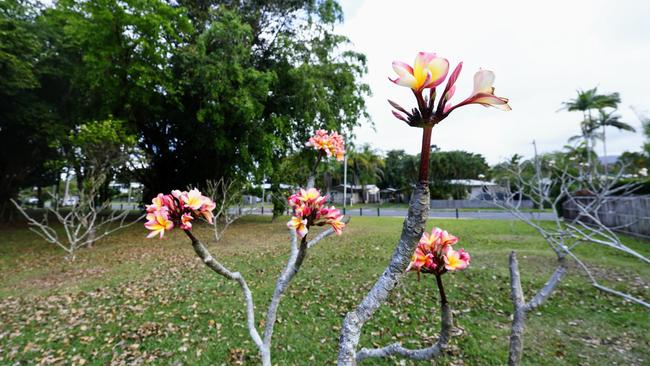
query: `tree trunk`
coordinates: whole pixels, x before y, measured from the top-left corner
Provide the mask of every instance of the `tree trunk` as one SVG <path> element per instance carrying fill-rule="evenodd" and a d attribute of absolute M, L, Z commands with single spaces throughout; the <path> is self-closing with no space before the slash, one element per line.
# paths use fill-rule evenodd
<path fill-rule="evenodd" d="M 39 208 L 43 208 L 44 206 L 44 204 L 42 196 L 42 187 L 39 185 L 37 188 L 37 201 L 38 199 L 37 207 Z"/>
<path fill-rule="evenodd" d="M 399 283 L 405 272 L 411 257 L 423 233 L 429 210 L 429 191 L 428 182 L 419 182 L 410 202 L 408 213 L 403 225 L 401 236 L 388 265 L 373 287 L 355 309 L 347 314 L 344 320 L 339 340 L 338 366 L 353 366 L 357 364 L 357 348 L 360 338 L 362 329 L 366 321 L 370 319 L 378 308 L 387 300 L 390 293 Z"/>
<path fill-rule="evenodd" d="M 603 157 L 604 171 L 606 176 L 608 173 L 607 151 L 606 146 L 606 127 L 607 126 L 603 125 Z"/>

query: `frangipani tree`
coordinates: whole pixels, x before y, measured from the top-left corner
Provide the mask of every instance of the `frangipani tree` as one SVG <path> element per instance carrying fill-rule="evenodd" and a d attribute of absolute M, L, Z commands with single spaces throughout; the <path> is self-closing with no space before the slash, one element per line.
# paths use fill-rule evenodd
<path fill-rule="evenodd" d="M 461 71 L 462 63 L 458 65 L 447 80 L 449 62 L 431 53 L 420 52 L 417 56 L 413 67 L 399 62 L 392 64 L 398 76 L 393 82 L 412 89 L 418 105 L 409 112 L 390 100 L 395 116 L 410 126 L 423 129 L 422 148 L 418 183 L 412 197 L 400 240 L 385 271 L 355 310 L 347 314 L 341 331 L 338 365 L 355 365 L 364 358 L 397 355 L 418 360 L 435 358 L 447 346 L 452 326 L 452 315 L 446 296 L 442 279 L 444 274 L 466 268 L 470 263 L 470 256 L 464 249 L 456 250 L 452 247 L 458 242 L 458 238 L 437 227 L 429 234 L 423 232 L 429 209 L 428 171 L 432 128 L 459 107 L 470 104 L 477 104 L 509 110 L 508 99 L 494 96 L 494 72 L 479 70 L 474 76 L 474 89 L 469 97 L 456 104 L 450 102 L 455 90 L 455 83 Z M 158 195 L 148 207 L 148 221 L 145 225 L 151 232 L 149 236 L 161 236 L 175 227 L 180 227 L 189 238 L 196 253 L 208 267 L 218 274 L 239 284 L 245 300 L 248 332 L 259 351 L 263 366 L 271 365 L 271 341 L 279 303 L 290 282 L 302 266 L 308 250 L 324 238 L 334 233 L 340 234 L 347 224 L 342 215 L 334 206 L 327 207 L 328 198 L 314 188 L 314 175 L 320 161 L 327 156 L 341 160 L 345 151 L 342 137 L 336 133 L 319 130 L 306 144 L 318 151 L 306 188 L 300 190 L 289 198 L 289 205 L 294 211 L 287 225 L 291 233 L 291 253 L 285 268 L 279 277 L 267 312 L 263 334 L 258 331 L 255 320 L 253 296 L 243 276 L 225 267 L 192 233 L 192 223 L 201 217 L 211 223 L 214 203 L 195 189 L 186 192 L 174 191 L 167 195 Z M 387 299 L 390 293 L 408 271 L 434 275 L 440 295 L 442 322 L 440 336 L 436 344 L 423 349 L 408 349 L 397 343 L 382 348 L 356 350 L 363 325 Z M 313 226 L 330 226 L 309 240 L 309 235 Z M 447 83 L 436 105 L 436 90 L 446 79 Z"/>
<path fill-rule="evenodd" d="M 511 298 L 514 309 L 511 330 L 508 364 L 514 366 L 521 364 L 524 347 L 524 332 L 527 315 L 534 311 L 552 295 L 557 286 L 566 274 L 571 262 L 583 272 L 590 285 L 603 292 L 620 297 L 650 309 L 648 301 L 633 294 L 608 286 L 600 280 L 601 274 L 593 269 L 590 264 L 583 259 L 577 249 L 586 245 L 600 245 L 618 251 L 620 255 L 630 255 L 649 265 L 650 259 L 624 244 L 616 234 L 616 230 L 624 229 L 626 225 L 615 227 L 606 225 L 603 215 L 607 212 L 609 204 L 633 192 L 636 188 L 634 183 L 621 184 L 620 179 L 625 171 L 624 165 L 613 175 L 596 175 L 588 179 L 581 172 L 582 163 L 574 157 L 559 157 L 557 161 L 552 160 L 545 164 L 537 164 L 527 161 L 509 164 L 509 178 L 502 182 L 503 186 L 492 192 L 493 203 L 497 206 L 509 211 L 514 216 L 538 232 L 555 255 L 555 259 L 545 265 L 556 268 L 544 285 L 526 302 L 521 283 L 518 262 L 514 251 L 510 253 Z M 536 206 L 558 208 L 561 204 L 564 210 L 573 211 L 573 218 L 562 217 L 555 210 L 554 221 L 541 222 L 529 212 L 524 211 L 521 204 L 524 197 L 531 200 Z M 535 172 L 532 176 L 523 172 L 527 170 Z M 497 191 L 501 193 L 501 199 L 497 199 Z"/>
<path fill-rule="evenodd" d="M 503 110 L 510 110 L 508 99 L 494 95 L 494 72 L 481 69 L 474 74 L 474 89 L 467 98 L 456 104 L 450 102 L 456 91 L 455 84 L 462 69 L 462 62 L 458 64 L 448 78 L 449 61 L 433 53 L 419 52 L 412 66 L 402 62 L 393 62 L 393 68 L 398 77 L 390 80 L 395 84 L 410 88 L 415 96 L 417 106 L 409 110 L 389 100 L 390 105 L 394 108 L 393 115 L 410 126 L 423 129 L 418 183 L 412 196 L 400 239 L 385 270 L 357 307 L 346 316 L 341 331 L 338 360 L 338 365 L 354 365 L 368 357 L 382 357 L 397 355 L 412 359 L 430 359 L 436 357 L 446 347 L 452 325 L 451 312 L 445 296 L 442 274 L 448 271 L 464 268 L 469 265 L 470 257 L 464 250 L 454 251 L 451 246 L 457 240 L 452 236 L 436 228 L 431 235 L 423 235 L 429 207 L 428 171 L 432 130 L 434 126 L 449 116 L 451 112 L 462 106 L 473 104 L 494 107 Z M 408 349 L 397 343 L 382 348 L 357 350 L 362 328 L 380 306 L 387 300 L 390 293 L 401 281 L 408 269 L 435 274 L 440 296 L 442 323 L 439 341 L 430 347 L 421 349 Z M 437 99 L 437 90 L 446 80 L 447 83 Z"/>
<path fill-rule="evenodd" d="M 320 161 L 326 157 L 334 157 L 338 160 L 342 160 L 345 151 L 343 138 L 338 133 L 320 130 L 305 144 L 318 152 L 306 189 L 302 189 L 288 198 L 289 204 L 293 211 L 293 215 L 287 224 L 291 234 L 291 253 L 286 265 L 276 282 L 276 286 L 267 311 L 263 332 L 258 331 L 255 316 L 253 296 L 243 275 L 224 266 L 192 232 L 192 224 L 201 218 L 213 225 L 214 218 L 213 211 L 217 206 L 210 198 L 205 196 L 197 189 L 192 189 L 188 192 L 175 190 L 168 194 L 158 194 L 147 207 L 147 222 L 145 226 L 150 232 L 148 237 L 163 237 L 165 233 L 176 227 L 180 228 L 190 239 L 195 252 L 208 268 L 227 279 L 238 283 L 242 291 L 246 309 L 246 322 L 250 337 L 258 349 L 263 366 L 271 366 L 271 345 L 274 326 L 280 301 L 290 282 L 299 271 L 306 257 L 308 250 L 323 239 L 334 233 L 341 235 L 346 225 L 346 221 L 340 211 L 333 206 L 327 206 L 329 196 L 323 196 L 319 190 L 313 187 L 314 181 L 313 176 Z M 308 236 L 313 226 L 330 226 L 310 239 Z"/>

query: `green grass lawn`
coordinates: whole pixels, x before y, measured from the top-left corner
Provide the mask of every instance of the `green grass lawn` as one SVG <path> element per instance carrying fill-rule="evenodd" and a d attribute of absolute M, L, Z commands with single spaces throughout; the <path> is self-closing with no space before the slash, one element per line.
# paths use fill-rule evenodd
<path fill-rule="evenodd" d="M 195 256 L 187 238 L 178 230 L 162 240 L 146 239 L 143 227 L 131 227 L 100 242 L 93 248 L 81 251 L 75 264 L 64 264 L 62 251 L 43 242 L 21 226 L 0 228 L 0 365 L 55 364 L 112 364 L 209 365 L 258 364 L 257 354 L 245 328 L 242 297 L 238 286 L 210 272 Z M 327 238 L 310 251 L 303 267 L 283 299 L 274 338 L 274 365 L 318 365 L 335 364 L 339 331 L 343 315 L 357 304 L 384 268 L 400 234 L 402 219 L 385 217 L 354 217 L 343 236 Z M 506 363 L 511 307 L 509 299 L 508 253 L 517 250 L 526 297 L 541 287 L 554 269 L 552 253 L 536 233 L 519 222 L 475 220 L 429 220 L 429 226 L 440 226 L 462 238 L 459 244 L 472 254 L 472 266 L 464 271 L 443 276 L 458 330 L 447 353 L 436 363 L 443 365 L 501 365 Z M 524 365 L 647 365 L 650 361 L 650 311 L 593 289 L 574 266 L 547 303 L 531 314 L 527 322 Z M 255 296 L 257 321 L 261 323 L 277 277 L 286 260 L 289 250 L 285 219 L 271 224 L 269 217 L 248 217 L 234 223 L 222 241 L 209 247 L 229 267 L 244 274 Z M 394 291 L 387 306 L 381 308 L 363 330 L 361 346 L 382 346 L 399 339 L 412 348 L 434 343 L 439 327 L 436 284 L 432 277 L 412 275 Z M 586 244 L 578 252 L 606 284 L 650 300 L 650 267 L 632 258 L 602 247 Z M 395 359 L 365 361 L 364 365 L 419 364 Z M 650 244 L 626 239 L 626 244 L 650 256 Z M 197 227 L 196 234 L 207 241 L 212 237 L 208 227 Z"/>

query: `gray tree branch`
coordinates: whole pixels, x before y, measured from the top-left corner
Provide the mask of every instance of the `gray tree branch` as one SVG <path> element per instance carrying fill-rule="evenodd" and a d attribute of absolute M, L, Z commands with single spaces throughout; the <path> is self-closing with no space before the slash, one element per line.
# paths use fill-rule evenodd
<path fill-rule="evenodd" d="M 401 237 L 395 249 L 388 265 L 373 287 L 366 295 L 354 311 L 348 313 L 344 320 L 339 341 L 338 365 L 357 365 L 357 348 L 363 325 L 372 317 L 374 313 L 387 299 L 390 293 L 398 284 L 403 276 L 413 252 L 423 232 L 429 209 L 429 193 L 428 184 L 419 183 L 412 196 L 407 216 L 404 222 Z"/>

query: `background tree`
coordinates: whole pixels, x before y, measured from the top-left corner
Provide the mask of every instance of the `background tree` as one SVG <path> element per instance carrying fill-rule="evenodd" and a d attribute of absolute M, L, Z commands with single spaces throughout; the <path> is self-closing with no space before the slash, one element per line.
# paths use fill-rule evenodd
<path fill-rule="evenodd" d="M 463 151 L 433 151 L 430 157 L 431 187 L 431 197 L 435 199 L 446 199 L 450 197 L 457 199 L 462 199 L 466 198 L 468 192 L 465 186 L 451 183 L 450 180 L 479 179 L 479 174 L 486 177 L 490 174 L 489 166 L 482 155 Z"/>
<path fill-rule="evenodd" d="M 41 87 L 41 78 L 43 71 L 38 64 L 43 52 L 43 45 L 39 37 L 40 33 L 34 22 L 38 14 L 36 9 L 32 4 L 18 0 L 8 0 L 0 3 L 0 191 L 0 219 L 6 219 L 13 216 L 13 205 L 9 202 L 9 198 L 15 198 L 22 187 L 33 186 L 42 187 L 57 182 L 56 161 L 60 157 L 55 148 L 48 143 L 60 130 L 54 117 L 47 105 L 38 97 L 38 91 Z"/>
<path fill-rule="evenodd" d="M 361 185 L 362 195 L 362 203 L 366 203 L 366 185 L 380 181 L 383 174 L 384 161 L 374 149 L 368 144 L 364 144 L 361 148 L 356 151 L 349 153 L 348 162 L 351 168 L 354 185 Z"/>
<path fill-rule="evenodd" d="M 604 110 L 608 108 L 616 109 L 621 100 L 618 93 L 602 94 L 598 93 L 597 87 L 586 90 L 577 90 L 577 97 L 567 102 L 563 102 L 563 109 L 570 111 L 577 111 L 581 112 L 583 118 L 580 124 L 581 128 L 581 135 L 587 150 L 593 150 L 595 144 L 595 140 L 598 136 L 596 132 L 599 126 L 597 121 L 593 116 L 592 112 L 595 110 Z M 590 153 L 587 157 L 590 171 L 596 168 Z M 587 177 L 591 177 L 591 173 Z"/>
<path fill-rule="evenodd" d="M 403 197 L 409 198 L 413 188 L 417 182 L 418 174 L 418 160 L 416 156 L 408 154 L 403 150 L 390 150 L 385 154 L 384 161 L 383 174 L 379 183 L 379 187 L 383 189 L 389 188 L 393 188 L 401 191 Z"/>
<path fill-rule="evenodd" d="M 603 109 L 599 109 L 599 114 L 594 124 L 593 129 L 602 128 L 603 153 L 603 157 L 607 157 L 606 140 L 606 127 L 613 127 L 617 129 L 632 132 L 636 132 L 636 130 L 630 125 L 620 120 L 621 116 L 617 114 L 613 111 L 609 112 Z M 607 172 L 607 161 L 605 161 L 605 169 Z"/>
<path fill-rule="evenodd" d="M 4 205 L 24 187 L 55 183 L 67 167 L 60 162 L 66 146 L 50 146 L 50 141 L 63 141 L 68 133 L 88 121 L 120 120 L 135 134 L 142 157 L 138 166 L 129 170 L 129 179 L 145 183 L 144 199 L 150 198 L 150 193 L 201 184 L 208 180 L 259 180 L 271 176 L 284 157 L 294 151 L 318 128 L 341 131 L 351 138 L 353 129 L 366 117 L 364 97 L 370 92 L 368 86 L 359 82 L 366 69 L 364 55 L 349 50 L 347 38 L 334 33 L 334 25 L 342 19 L 341 7 L 332 0 L 274 1 L 227 1 L 102 0 L 96 1 L 62 0 L 41 9 L 31 3 L 11 0 L 2 4 L 0 59 L 0 86 L 2 126 L 0 136 L 4 151 L 1 160 L 0 204 Z"/>

